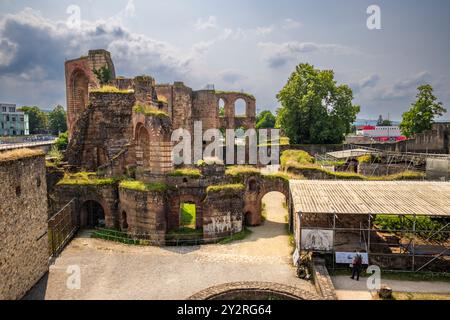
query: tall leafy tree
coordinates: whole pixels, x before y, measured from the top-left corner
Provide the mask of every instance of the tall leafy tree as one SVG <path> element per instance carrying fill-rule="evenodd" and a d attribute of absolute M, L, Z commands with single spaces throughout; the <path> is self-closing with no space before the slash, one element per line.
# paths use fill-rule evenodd
<path fill-rule="evenodd" d="M 276 121 L 276 117 L 268 110 L 265 110 L 258 114 L 256 118 L 256 129 L 264 129 L 275 128 Z"/>
<path fill-rule="evenodd" d="M 431 85 L 427 84 L 418 87 L 418 93 L 416 97 L 416 101 L 412 104 L 410 110 L 404 113 L 402 117 L 402 121 L 400 125 L 403 136 L 411 137 L 426 130 L 430 130 L 433 123 L 436 117 L 441 116 L 447 111 L 441 102 L 437 102 L 437 98 L 433 95 L 433 89 Z"/>
<path fill-rule="evenodd" d="M 352 104 L 353 96 L 352 90 L 346 85 L 337 85 L 334 79 L 334 72 L 330 70 L 321 70 L 315 69 L 311 64 L 299 64 L 291 75 L 287 83 L 282 90 L 278 93 L 277 98 L 281 102 L 281 106 L 277 112 L 277 126 L 285 131 L 286 135 L 290 138 L 291 143 L 298 144 L 314 144 L 341 143 L 344 139 L 346 134 L 351 133 L 352 123 L 356 120 L 356 116 L 360 110 L 360 106 Z"/>
<path fill-rule="evenodd" d="M 377 122 L 377 126 L 392 126 L 392 121 L 391 121 L 388 119 L 383 119 L 382 115 L 380 115 Z"/>
<path fill-rule="evenodd" d="M 58 104 L 53 111 L 49 113 L 48 117 L 49 121 L 49 128 L 50 132 L 54 135 L 59 135 L 59 134 L 67 131 L 67 116 L 66 112 L 62 106 Z"/>
<path fill-rule="evenodd" d="M 29 122 L 29 126 L 30 134 L 40 134 L 47 133 L 48 127 L 48 118 L 46 113 L 42 111 L 39 107 L 35 106 L 24 106 L 20 108 L 20 112 L 21 111 L 28 115 Z"/>

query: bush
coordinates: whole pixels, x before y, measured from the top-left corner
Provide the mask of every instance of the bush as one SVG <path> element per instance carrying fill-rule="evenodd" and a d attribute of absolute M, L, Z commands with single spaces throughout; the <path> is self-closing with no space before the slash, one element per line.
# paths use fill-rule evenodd
<path fill-rule="evenodd" d="M 56 148 L 61 151 L 66 150 L 68 145 L 68 132 L 64 132 L 64 133 L 59 134 L 58 138 L 56 139 L 55 144 Z"/>
<path fill-rule="evenodd" d="M 436 220 L 429 217 L 423 216 L 416 216 L 416 230 L 423 230 L 417 233 L 418 236 L 424 239 L 431 237 L 431 240 L 440 241 L 446 241 L 449 236 L 448 232 L 446 233 L 434 233 L 440 230 L 445 226 L 445 222 Z M 401 218 L 395 215 L 377 215 L 374 224 L 379 229 L 388 231 L 393 232 L 397 232 L 400 230 L 412 230 L 410 231 L 412 234 L 413 224 L 414 218 Z"/>
<path fill-rule="evenodd" d="M 105 185 L 109 185 L 114 184 L 118 182 L 118 178 L 102 178 L 98 177 L 96 173 L 90 172 L 79 172 L 74 174 L 66 173 L 63 179 L 59 181 L 57 185 L 92 185 L 96 186 Z"/>
<path fill-rule="evenodd" d="M 280 158 L 281 166 L 283 167 L 287 167 L 291 165 L 299 164 L 302 165 L 313 164 L 314 162 L 314 158 L 308 153 L 304 151 L 300 150 L 287 150 L 282 153 L 282 154 Z"/>
<path fill-rule="evenodd" d="M 155 107 L 144 105 L 136 104 L 133 109 L 135 113 L 143 114 L 146 116 L 164 117 L 168 117 L 168 114 L 165 112 Z"/>
<path fill-rule="evenodd" d="M 146 192 L 146 191 L 155 192 L 164 192 L 168 190 L 169 186 L 163 183 L 154 182 L 154 183 L 147 184 L 143 182 L 135 180 L 126 180 L 121 182 L 120 182 L 119 186 L 120 188 L 132 190 Z"/>

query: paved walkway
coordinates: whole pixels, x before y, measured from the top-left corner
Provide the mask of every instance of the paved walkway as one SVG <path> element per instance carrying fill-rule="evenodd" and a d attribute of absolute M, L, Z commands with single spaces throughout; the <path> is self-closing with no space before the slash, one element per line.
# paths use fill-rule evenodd
<path fill-rule="evenodd" d="M 349 276 L 333 276 L 332 279 L 339 300 L 371 300 L 372 296 L 370 292 L 367 288 L 367 283 L 366 285 L 367 278 L 360 278 L 360 281 L 356 281 L 349 278 Z M 402 292 L 425 293 L 439 293 L 450 294 L 450 283 L 446 282 L 434 282 L 412 281 L 405 281 L 385 279 L 381 283 L 387 285 L 393 289 L 393 291 Z"/>
<path fill-rule="evenodd" d="M 229 282 L 244 281 L 266 281 L 294 285 L 306 290 L 315 291 L 311 284 L 295 277 L 295 270 L 292 266 L 289 245 L 284 222 L 287 212 L 282 206 L 283 195 L 276 193 L 270 193 L 265 198 L 268 214 L 267 222 L 262 227 L 250 228 L 253 232 L 247 239 L 226 245 L 214 245 L 190 247 L 165 247 L 167 248 L 129 246 L 80 236 L 73 240 L 51 267 L 48 275 L 30 293 L 26 298 L 41 299 L 184 299 L 208 287 Z M 81 270 L 81 290 L 68 290 L 66 284 L 69 274 L 65 272 L 70 265 L 79 265 Z"/>

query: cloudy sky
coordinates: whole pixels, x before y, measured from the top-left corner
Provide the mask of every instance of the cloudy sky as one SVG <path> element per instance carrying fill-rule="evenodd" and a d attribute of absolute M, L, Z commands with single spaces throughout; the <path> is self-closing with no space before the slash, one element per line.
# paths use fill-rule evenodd
<path fill-rule="evenodd" d="M 58 104 L 65 105 L 64 60 L 81 56 L 91 49 L 103 48 L 111 51 L 118 75 L 127 76 L 150 74 L 160 82 L 183 81 L 194 89 L 202 89 L 208 84 L 214 84 L 216 89 L 233 90 L 244 90 L 256 96 L 259 110 L 267 109 L 276 110 L 278 104 L 275 96 L 285 83 L 297 64 L 307 61 L 319 68 L 335 70 L 337 82 L 349 84 L 354 90 L 356 103 L 361 105 L 360 118 L 377 118 L 380 113 L 397 121 L 415 98 L 417 86 L 424 83 L 432 84 L 440 101 L 450 110 L 450 0 L 419 1 L 415 0 L 338 0 L 303 0 L 168 0 L 160 1 L 138 0 L 80 0 L 40 1 L 0 0 L 0 102 L 16 103 L 20 105 L 38 105 L 47 110 Z M 369 30 L 366 26 L 368 5 L 377 4 L 381 9 L 381 30 Z M 78 10 L 81 18 L 80 24 L 76 18 Z M 449 112 L 442 118 L 450 119 Z"/>

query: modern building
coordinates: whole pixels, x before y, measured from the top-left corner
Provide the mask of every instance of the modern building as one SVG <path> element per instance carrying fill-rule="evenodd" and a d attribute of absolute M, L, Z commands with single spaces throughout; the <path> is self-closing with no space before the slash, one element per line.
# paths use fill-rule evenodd
<path fill-rule="evenodd" d="M 399 141 L 407 139 L 401 134 L 400 126 L 372 126 L 366 125 L 368 126 L 361 126 L 357 127 L 357 135 L 371 138 L 378 141 Z"/>
<path fill-rule="evenodd" d="M 0 103 L 0 136 L 18 136 L 29 135 L 29 121 L 28 116 L 23 112 L 17 111 L 16 104 L 8 104 Z"/>

